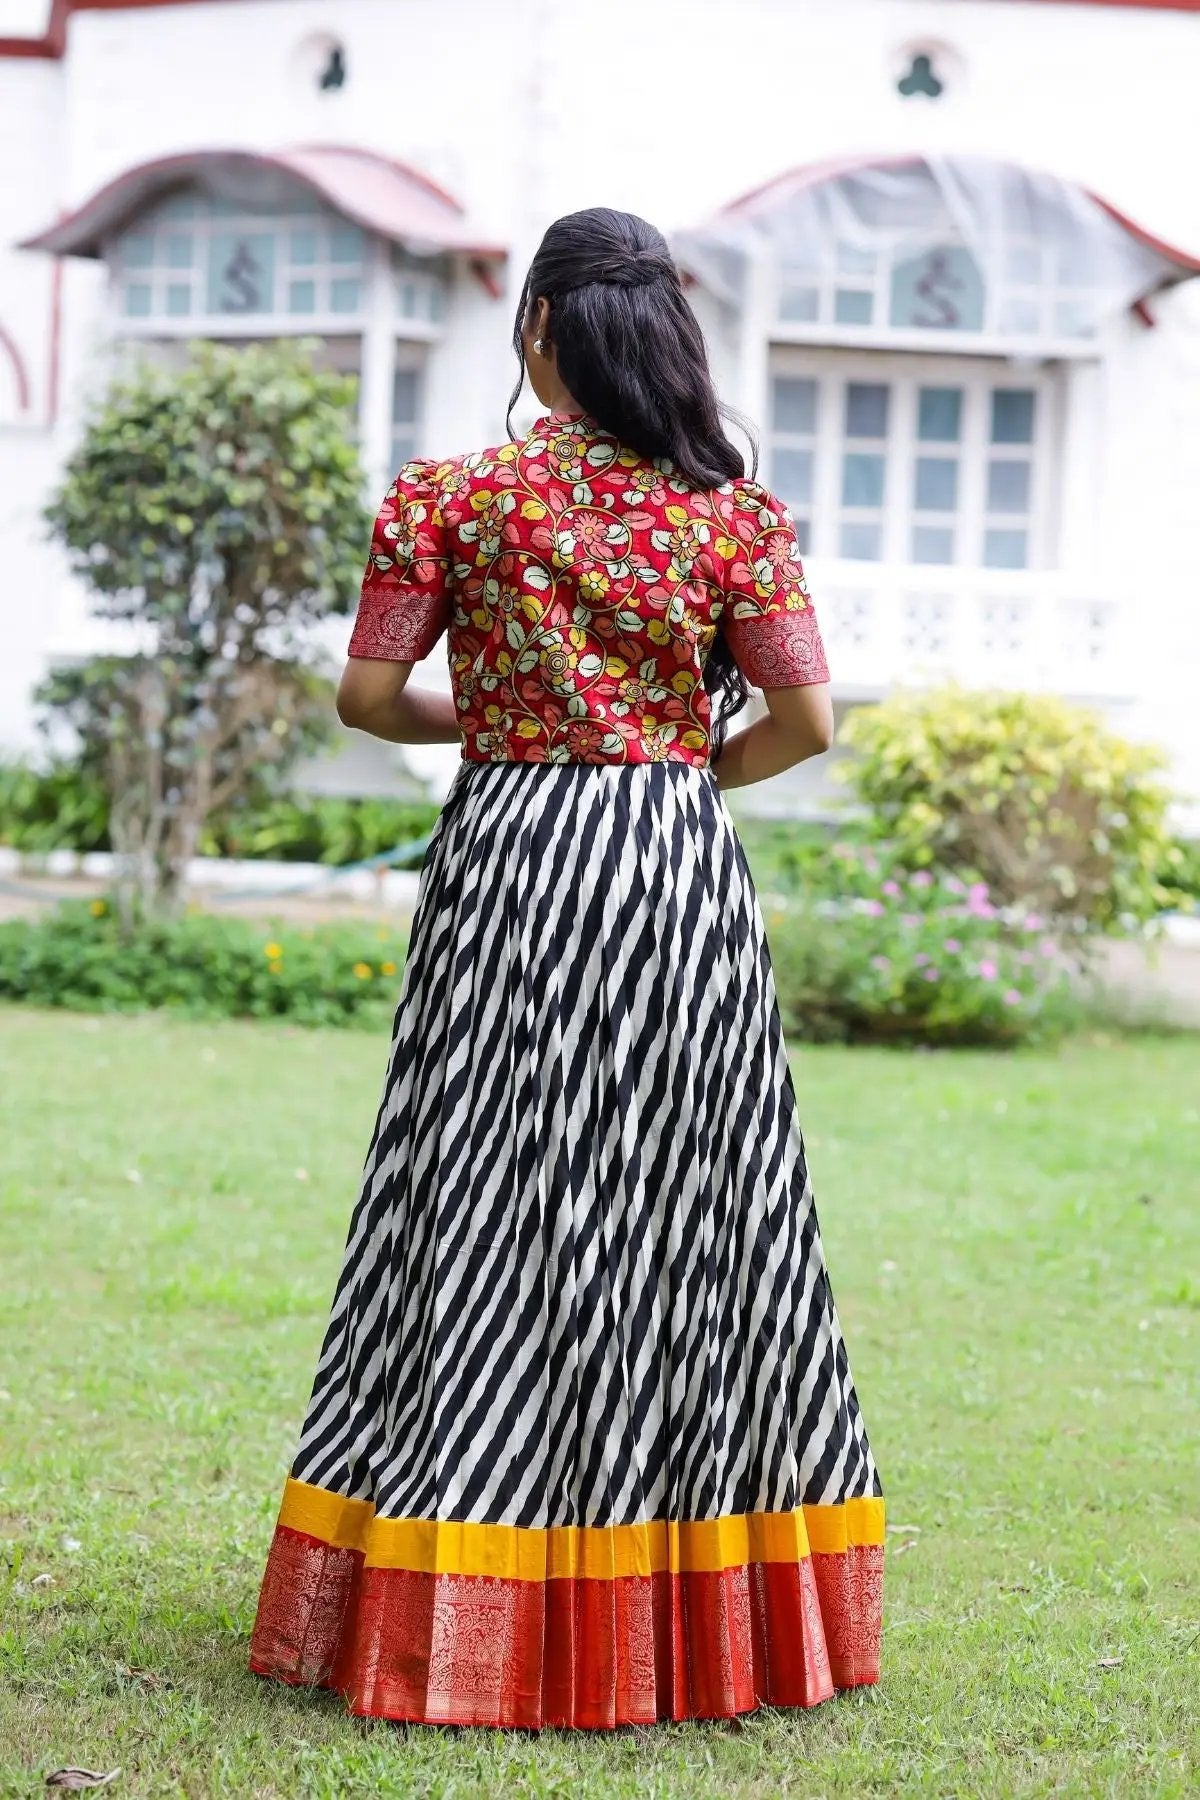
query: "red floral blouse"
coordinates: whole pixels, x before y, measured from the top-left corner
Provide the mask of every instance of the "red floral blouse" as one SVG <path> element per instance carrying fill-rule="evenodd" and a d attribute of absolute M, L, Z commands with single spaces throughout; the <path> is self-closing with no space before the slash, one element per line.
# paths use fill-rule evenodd
<path fill-rule="evenodd" d="M 708 761 L 710 714 L 702 671 L 719 622 L 746 679 L 762 688 L 827 682 L 828 668 L 789 513 L 768 491 L 748 478 L 698 493 L 676 475 L 673 465 L 624 448 L 586 416 L 544 415 L 523 440 L 440 463 L 419 459 L 402 467 L 378 514 L 349 652 L 352 657 L 420 661 L 447 630 L 451 678 L 467 759 L 607 762 Z"/>

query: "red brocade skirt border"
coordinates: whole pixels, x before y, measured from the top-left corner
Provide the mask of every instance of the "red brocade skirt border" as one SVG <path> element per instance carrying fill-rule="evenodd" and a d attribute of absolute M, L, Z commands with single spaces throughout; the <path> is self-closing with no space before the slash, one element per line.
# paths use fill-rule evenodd
<path fill-rule="evenodd" d="M 551 1574 L 541 1579 L 462 1572 L 433 1567 L 378 1566 L 361 1548 L 278 1523 L 268 1558 L 251 1646 L 250 1670 L 294 1685 L 320 1686 L 341 1693 L 352 1714 L 434 1724 L 604 1728 L 665 1720 L 730 1717 L 764 1705 L 811 1708 L 841 1689 L 879 1681 L 883 1565 L 882 1500 L 847 1503 L 867 1510 L 869 1528 L 849 1534 L 880 1539 L 796 1556 L 713 1568 L 675 1565 L 698 1560 L 685 1554 L 645 1573 Z M 846 1507 L 801 1509 L 813 1516 L 843 1513 Z M 792 1515 L 756 1515 L 770 1523 Z"/>

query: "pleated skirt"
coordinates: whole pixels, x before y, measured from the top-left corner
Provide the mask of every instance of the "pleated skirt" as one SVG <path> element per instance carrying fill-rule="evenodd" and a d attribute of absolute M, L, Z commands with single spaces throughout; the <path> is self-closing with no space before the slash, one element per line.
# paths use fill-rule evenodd
<path fill-rule="evenodd" d="M 710 770 L 674 762 L 626 766 L 463 762 L 440 817 L 424 868 L 383 1091 L 315 1380 L 265 1569 L 249 1663 L 259 1675 L 339 1690 L 354 1714 L 439 1723 L 600 1727 L 813 1704 L 879 1677 L 885 1509 L 825 1265 L 761 916 L 741 846 Z"/>

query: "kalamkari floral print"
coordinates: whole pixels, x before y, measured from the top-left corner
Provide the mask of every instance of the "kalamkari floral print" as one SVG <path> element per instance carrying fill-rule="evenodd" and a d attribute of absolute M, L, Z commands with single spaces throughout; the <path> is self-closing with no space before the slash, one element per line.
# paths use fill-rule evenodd
<path fill-rule="evenodd" d="M 747 680 L 761 688 L 825 683 L 830 677 L 789 511 L 759 483 L 743 478 L 706 492 L 689 488 L 666 459 L 651 460 L 625 447 L 588 417 L 546 414 L 522 440 L 443 462 L 416 460 L 402 467 L 378 514 L 349 652 L 352 657 L 419 661 L 447 631 L 450 671 L 466 761 L 621 762 L 675 760 L 703 766 L 710 757 L 710 709 L 703 681 L 706 658 L 719 626 Z"/>

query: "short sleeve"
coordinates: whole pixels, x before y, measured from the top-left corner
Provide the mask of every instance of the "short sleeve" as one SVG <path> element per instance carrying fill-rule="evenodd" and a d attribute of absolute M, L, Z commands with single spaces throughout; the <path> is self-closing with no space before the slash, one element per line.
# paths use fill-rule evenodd
<path fill-rule="evenodd" d="M 404 465 L 384 500 L 376 518 L 356 618 L 349 645 L 348 656 L 414 662 L 427 656 L 449 624 L 452 611 L 450 580 L 451 559 L 434 464 L 415 462 Z"/>
<path fill-rule="evenodd" d="M 727 522 L 736 553 L 727 566 L 727 592 L 722 623 L 732 655 L 747 680 L 760 689 L 828 683 L 830 675 L 815 611 L 808 589 L 790 512 L 777 498 L 755 482 L 735 483 Z"/>

